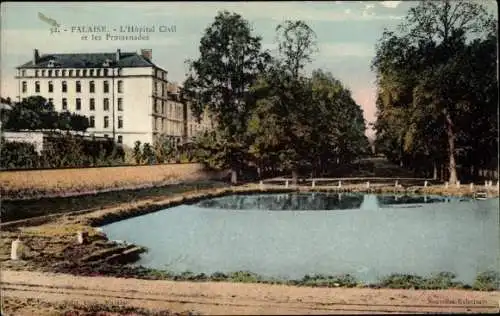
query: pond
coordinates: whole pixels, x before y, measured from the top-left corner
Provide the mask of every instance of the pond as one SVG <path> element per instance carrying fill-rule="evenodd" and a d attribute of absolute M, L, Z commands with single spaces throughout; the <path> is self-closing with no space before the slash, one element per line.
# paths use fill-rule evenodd
<path fill-rule="evenodd" d="M 362 194 L 306 193 L 286 193 L 282 194 L 236 195 L 204 200 L 195 204 L 173 207 L 154 213 L 121 221 L 102 227 L 110 239 L 121 240 L 148 247 L 150 252 L 143 254 L 138 264 L 148 267 L 167 270 L 179 273 L 186 271 L 210 274 L 216 272 L 250 271 L 264 276 L 285 279 L 299 279 L 308 274 L 340 275 L 348 273 L 365 282 L 372 283 L 392 273 L 406 273 L 424 276 L 442 271 L 455 272 L 458 280 L 471 284 L 478 273 L 490 270 L 498 271 L 500 264 L 499 214 L 498 201 L 494 199 L 480 200 L 432 196 L 405 196 Z"/>

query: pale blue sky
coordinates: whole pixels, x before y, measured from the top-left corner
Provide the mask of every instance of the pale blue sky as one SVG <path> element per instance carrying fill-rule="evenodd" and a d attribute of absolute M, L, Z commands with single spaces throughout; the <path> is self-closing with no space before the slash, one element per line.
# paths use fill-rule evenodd
<path fill-rule="evenodd" d="M 1 3 L 1 96 L 16 97 L 14 75 L 16 66 L 31 60 L 33 49 L 37 48 L 42 53 L 99 52 L 112 52 L 119 48 L 123 51 L 138 51 L 142 48 L 152 48 L 154 62 L 169 72 L 168 80 L 180 82 L 184 81 L 186 68 L 184 62 L 188 58 L 197 58 L 199 42 L 205 28 L 211 23 L 219 10 L 226 10 L 239 13 L 251 23 L 255 33 L 262 36 L 265 48 L 274 48 L 275 27 L 285 19 L 304 20 L 317 34 L 319 52 L 314 57 L 314 61 L 307 67 L 307 71 L 318 68 L 331 72 L 351 90 L 355 99 L 363 108 L 367 122 L 374 122 L 375 104 L 375 77 L 369 66 L 373 57 L 375 45 L 385 27 L 394 28 L 406 14 L 409 8 L 417 4 L 413 1 L 350 1 L 310 2 L 251 2 L 122 2 L 89 2 L 85 3 L 65 2 L 52 3 L 6 2 Z M 38 12 L 53 19 L 64 27 L 79 26 L 105 25 L 111 28 L 123 25 L 158 25 L 175 26 L 176 32 L 150 34 L 148 41 L 81 41 L 81 34 L 73 33 L 50 34 L 50 26 L 38 18 Z M 492 1 L 480 1 L 486 4 L 496 16 L 496 3 Z"/>

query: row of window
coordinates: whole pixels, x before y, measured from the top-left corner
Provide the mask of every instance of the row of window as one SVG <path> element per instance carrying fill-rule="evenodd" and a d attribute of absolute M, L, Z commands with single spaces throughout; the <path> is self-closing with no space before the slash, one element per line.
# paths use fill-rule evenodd
<path fill-rule="evenodd" d="M 163 131 L 166 126 L 167 128 L 167 133 L 169 134 L 173 134 L 182 135 L 183 125 L 182 123 L 172 124 L 166 124 L 166 119 L 164 118 L 157 118 L 153 120 L 153 129 L 156 131 Z"/>
<path fill-rule="evenodd" d="M 109 98 L 104 98 L 103 101 L 103 110 L 105 111 L 109 111 L 110 106 L 110 102 Z M 75 101 L 75 109 L 78 111 L 82 109 L 82 102 L 81 98 L 76 98 Z M 89 109 L 90 111 L 94 111 L 96 106 L 96 103 L 94 98 L 90 98 L 89 101 Z M 117 98 L 117 110 L 119 111 L 123 111 L 123 98 Z M 66 98 L 62 98 L 62 110 L 68 110 L 68 99 Z M 53 98 L 48 98 L 48 102 L 53 104 Z"/>
<path fill-rule="evenodd" d="M 103 121 L 103 128 L 109 128 L 110 118 L 109 116 L 104 116 Z M 95 116 L 90 116 L 89 119 L 89 127 L 91 128 L 95 128 Z M 118 116 L 118 122 L 117 127 L 118 129 L 122 129 L 123 127 L 123 118 L 122 116 Z"/>
<path fill-rule="evenodd" d="M 153 112 L 155 113 L 159 113 L 165 115 L 165 113 L 168 117 L 180 120 L 184 119 L 183 118 L 183 106 L 178 104 L 172 103 L 165 103 L 168 101 L 156 99 L 154 104 L 153 107 Z M 161 110 L 160 112 L 160 108 L 161 106 Z"/>
<path fill-rule="evenodd" d="M 109 81 L 103 81 L 103 93 L 109 93 L 110 88 Z M 82 85 L 80 81 L 75 81 L 75 91 L 79 94 L 82 90 Z M 68 91 L 68 85 L 66 81 L 61 81 L 61 91 L 64 93 Z M 123 93 L 123 81 L 119 80 L 117 83 L 117 89 L 118 93 Z M 90 80 L 89 85 L 89 93 L 95 93 L 95 82 Z M 52 81 L 48 81 L 48 92 L 51 93 L 54 91 L 54 85 Z M 22 85 L 22 92 L 25 93 L 27 92 L 27 82 L 23 80 Z M 35 85 L 35 92 L 38 93 L 40 92 L 40 82 L 36 80 Z"/>
<path fill-rule="evenodd" d="M 113 73 L 109 73 L 109 69 L 74 69 L 76 70 L 70 69 L 69 70 L 63 69 L 57 69 L 53 70 L 49 69 L 50 70 L 35 70 L 35 77 L 60 77 L 58 76 L 67 77 L 65 76 L 72 77 L 93 77 L 95 76 L 100 77 L 101 75 L 105 77 Z M 21 73 L 22 77 L 26 76 L 26 70 L 22 70 Z M 120 69 L 118 69 L 117 75 L 120 75 Z"/>

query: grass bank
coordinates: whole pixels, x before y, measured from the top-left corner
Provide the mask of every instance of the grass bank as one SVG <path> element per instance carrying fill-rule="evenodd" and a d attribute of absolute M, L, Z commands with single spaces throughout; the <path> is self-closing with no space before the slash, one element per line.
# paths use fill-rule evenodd
<path fill-rule="evenodd" d="M 126 265 L 119 267 L 111 265 L 92 265 L 84 267 L 73 264 L 64 264 L 59 266 L 51 272 L 67 273 L 84 276 L 108 276 L 154 280 L 166 280 L 200 282 L 229 282 L 252 283 L 275 284 L 310 287 L 324 287 L 328 288 L 339 287 L 351 288 L 355 287 L 362 288 L 382 288 L 428 290 L 451 289 L 463 289 L 481 291 L 494 291 L 500 289 L 500 273 L 493 271 L 486 271 L 478 274 L 472 284 L 467 284 L 456 280 L 456 274 L 449 272 L 441 272 L 425 276 L 421 276 L 410 274 L 391 274 L 374 283 L 364 283 L 351 274 L 331 275 L 318 274 L 314 275 L 306 275 L 300 279 L 288 279 L 270 278 L 248 271 L 239 271 L 228 273 L 217 272 L 210 274 L 189 272 L 177 273 L 166 270 L 148 268 L 141 266 Z"/>

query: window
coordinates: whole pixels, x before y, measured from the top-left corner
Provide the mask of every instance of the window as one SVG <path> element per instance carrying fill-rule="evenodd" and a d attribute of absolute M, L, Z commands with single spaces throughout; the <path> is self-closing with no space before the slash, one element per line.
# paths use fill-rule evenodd
<path fill-rule="evenodd" d="M 98 77 L 101 76 L 101 69 L 97 69 L 96 72 L 96 73 Z"/>
<path fill-rule="evenodd" d="M 48 70 L 48 77 L 51 77 L 52 75 L 52 70 Z"/>
<path fill-rule="evenodd" d="M 89 76 L 94 76 L 94 69 L 90 69 L 89 72 Z"/>
<path fill-rule="evenodd" d="M 76 110 L 79 111 L 81 110 L 81 100 L 80 98 L 76 98 Z"/>
<path fill-rule="evenodd" d="M 50 81 L 48 83 L 48 92 L 51 93 L 53 92 L 53 83 L 54 82 Z"/>
<path fill-rule="evenodd" d="M 123 128 L 123 120 L 122 116 L 118 116 L 118 127 L 119 129 Z"/>
<path fill-rule="evenodd" d="M 41 76 L 44 77 L 45 75 L 45 70 L 42 70 L 41 72 Z"/>
<path fill-rule="evenodd" d="M 95 126 L 95 118 L 94 116 L 90 116 L 89 119 L 89 126 L 90 128 L 94 128 Z"/>
<path fill-rule="evenodd" d="M 94 93 L 95 91 L 95 85 L 94 81 L 90 81 L 89 84 L 89 91 L 90 93 Z"/>
<path fill-rule="evenodd" d="M 68 72 L 68 76 L 71 77 L 73 76 L 73 70 L 69 70 Z"/>
<path fill-rule="evenodd" d="M 62 90 L 63 94 L 65 92 L 67 92 L 67 83 L 66 81 L 62 81 Z"/>
<path fill-rule="evenodd" d="M 62 70 L 61 72 L 61 76 L 64 77 L 66 76 L 66 70 Z"/>
<path fill-rule="evenodd" d="M 122 135 L 118 135 L 117 138 L 117 143 L 122 144 L 123 143 L 123 139 Z"/>
<path fill-rule="evenodd" d="M 75 73 L 76 71 L 76 77 L 79 77 L 80 75 L 80 70 L 76 70 Z"/>
<path fill-rule="evenodd" d="M 104 134 L 104 137 L 107 138 L 110 136 L 108 134 Z"/>
<path fill-rule="evenodd" d="M 109 93 L 109 83 L 108 81 L 104 81 L 103 84 L 103 92 L 105 93 Z"/>
<path fill-rule="evenodd" d="M 82 76 L 84 76 L 84 78 L 87 74 L 87 72 L 84 68 L 84 70 L 82 70 Z"/>
<path fill-rule="evenodd" d="M 157 82 L 155 82 L 153 88 L 153 92 L 155 96 L 157 94 L 158 86 Z"/>
<path fill-rule="evenodd" d="M 165 102 L 163 99 L 161 102 L 161 112 L 164 116 L 165 110 Z"/>
<path fill-rule="evenodd" d="M 123 81 L 121 80 L 120 79 L 117 83 L 117 87 L 118 93 L 123 93 Z"/>
<path fill-rule="evenodd" d="M 35 83 L 35 92 L 40 92 L 40 83 L 41 82 L 37 81 Z"/>
<path fill-rule="evenodd" d="M 59 70 L 55 70 L 55 76 L 58 77 L 59 75 Z"/>
<path fill-rule="evenodd" d="M 104 128 L 108 128 L 109 126 L 109 118 L 108 116 L 104 116 Z"/>
<path fill-rule="evenodd" d="M 22 83 L 22 92 L 25 93 L 27 92 L 27 83 L 28 82 L 24 81 Z"/>
<path fill-rule="evenodd" d="M 118 98 L 117 101 L 117 110 L 119 111 L 123 111 L 123 100 L 122 98 Z"/>
<path fill-rule="evenodd" d="M 24 70 L 22 70 L 22 75 L 23 77 L 26 76 L 26 71 Z"/>
<path fill-rule="evenodd" d="M 67 110 L 67 100 L 68 99 L 64 98 L 62 100 L 62 108 L 63 110 Z"/>
<path fill-rule="evenodd" d="M 75 85 L 76 84 L 75 88 L 77 93 L 80 93 L 81 91 L 81 83 L 80 81 L 76 81 Z"/>
<path fill-rule="evenodd" d="M 104 98 L 103 103 L 103 110 L 105 111 L 109 111 L 109 98 Z"/>
<path fill-rule="evenodd" d="M 38 77 L 39 75 L 39 71 L 37 70 L 35 70 L 35 77 Z"/>
<path fill-rule="evenodd" d="M 53 98 L 49 98 L 48 101 L 48 103 L 53 105 Z"/>
<path fill-rule="evenodd" d="M 103 69 L 103 74 L 104 76 L 108 76 L 108 69 Z"/>
<path fill-rule="evenodd" d="M 94 98 L 90 98 L 89 109 L 90 111 L 94 111 L 95 109 L 95 100 Z"/>

